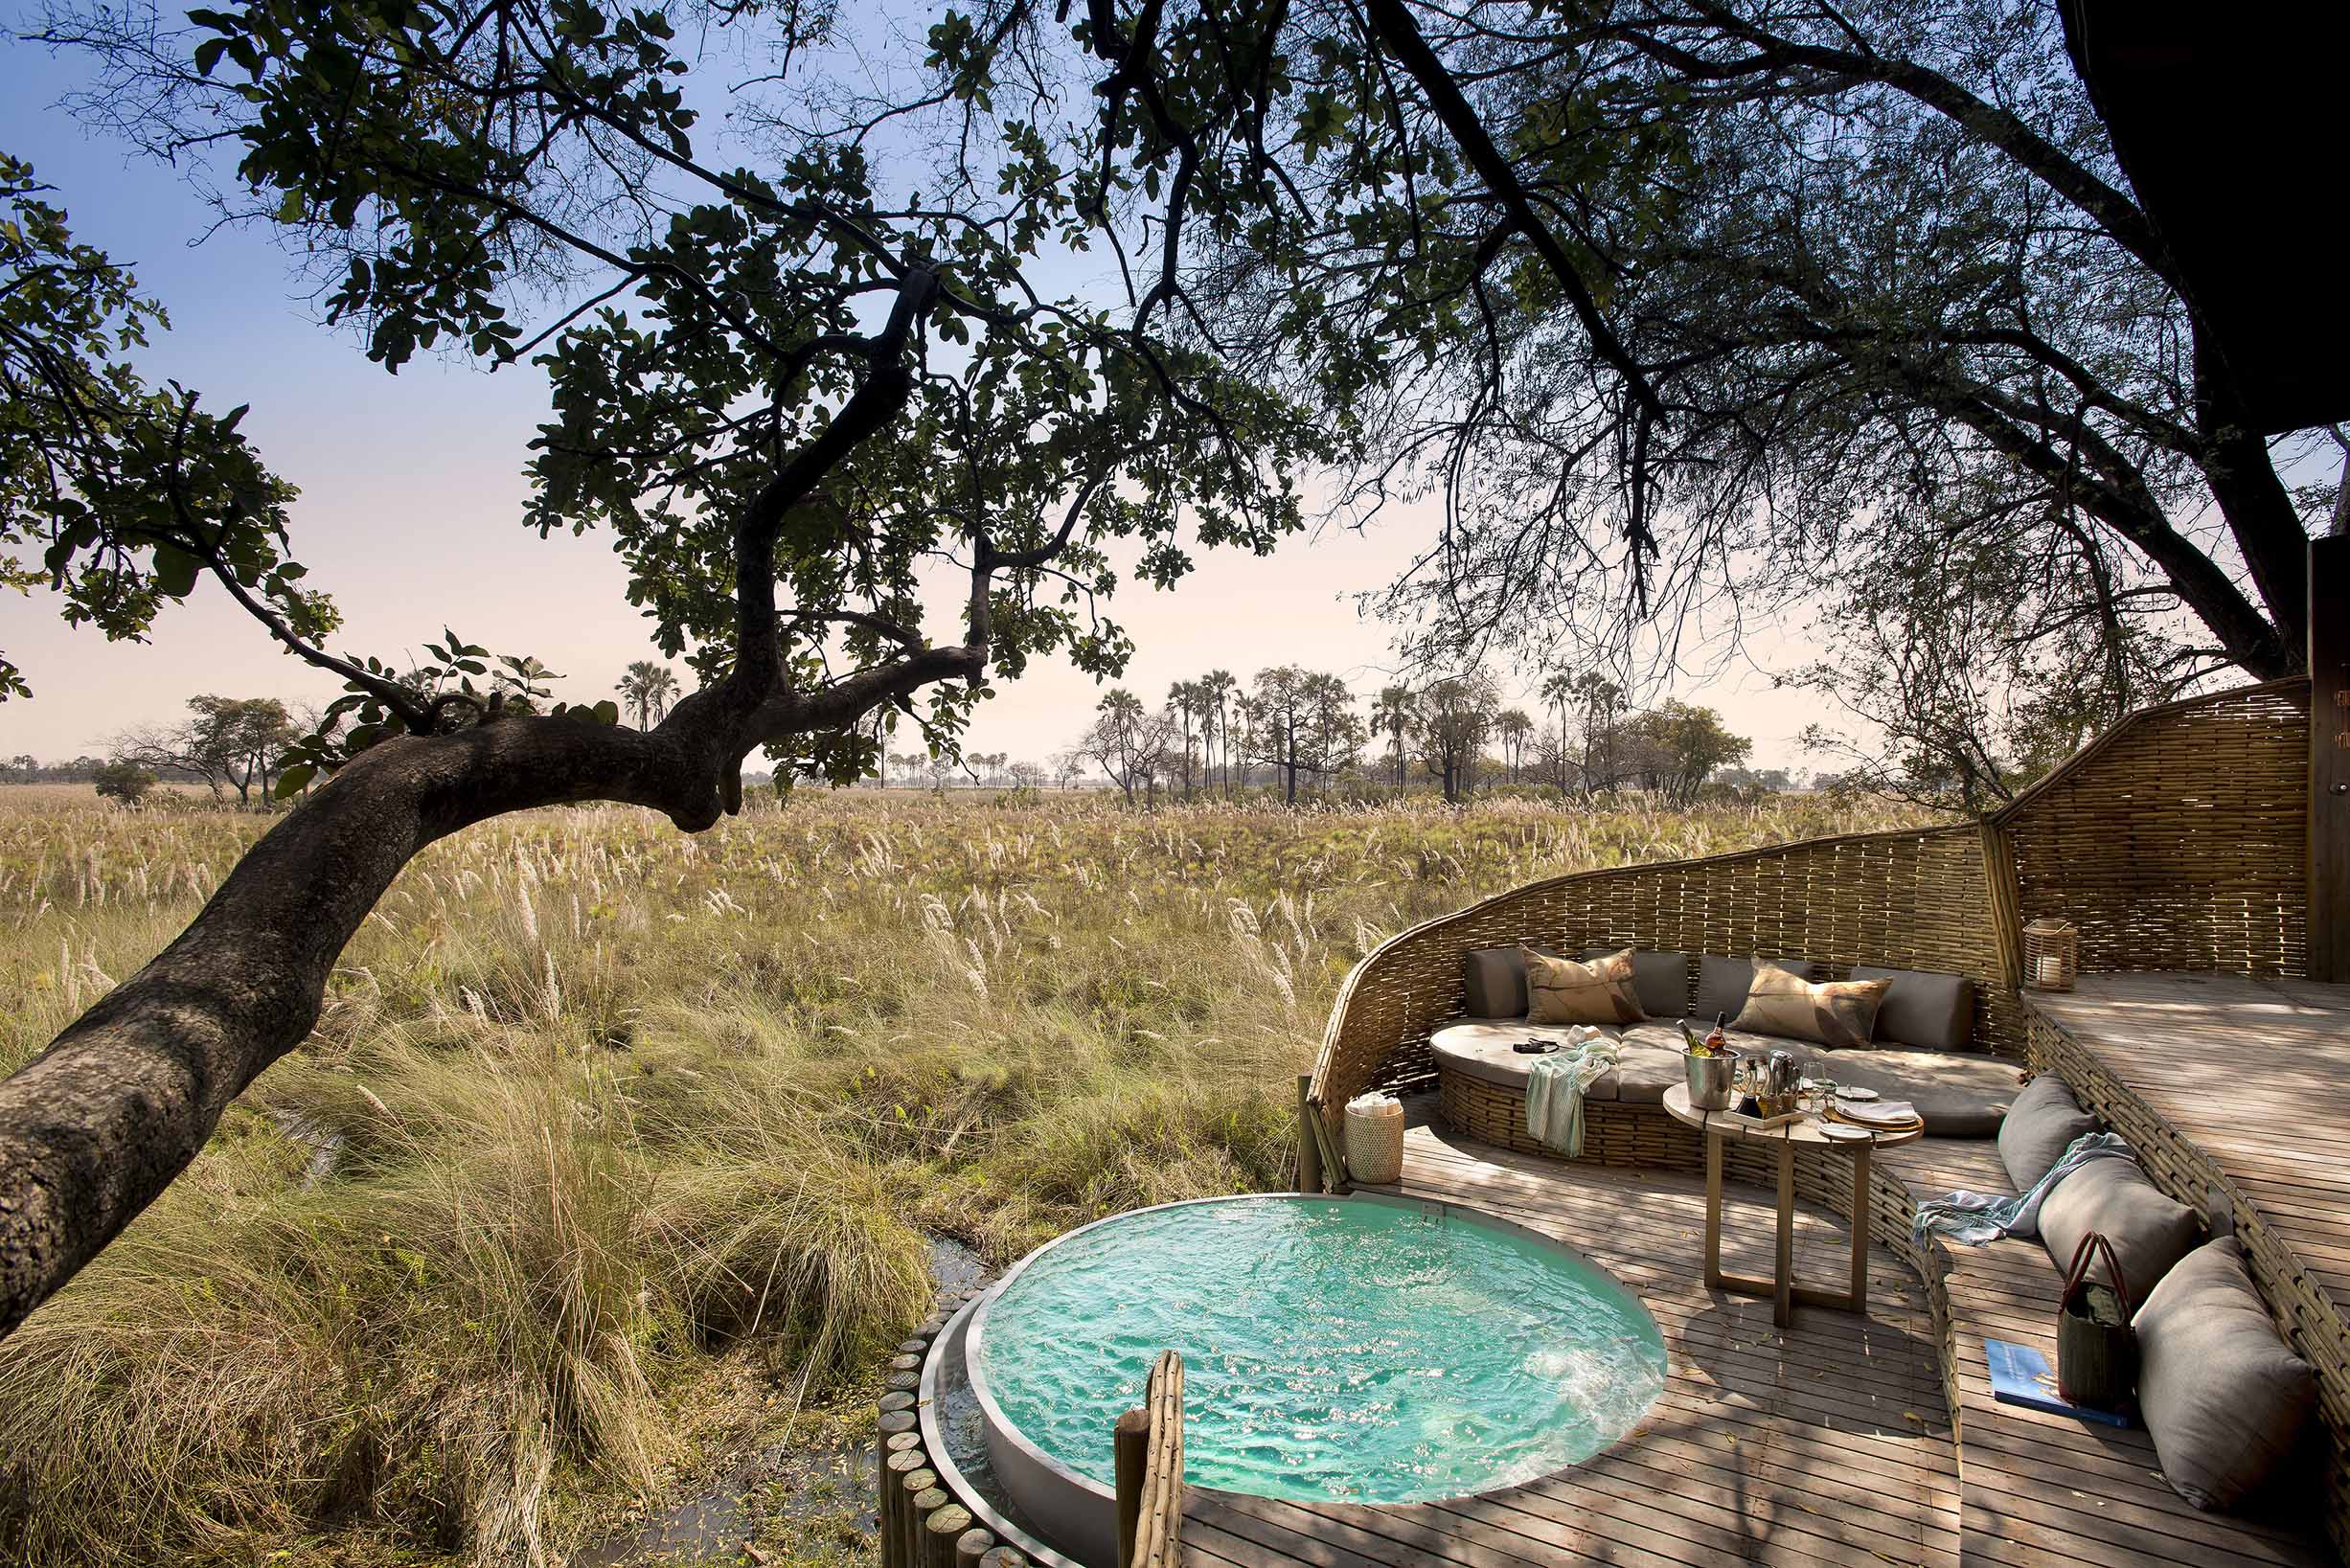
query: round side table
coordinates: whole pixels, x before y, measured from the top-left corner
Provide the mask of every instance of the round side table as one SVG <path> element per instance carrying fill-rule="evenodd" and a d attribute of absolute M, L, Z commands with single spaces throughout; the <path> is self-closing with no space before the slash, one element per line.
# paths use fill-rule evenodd
<path fill-rule="evenodd" d="M 1922 1129 L 1874 1133 L 1869 1139 L 1830 1139 L 1811 1118 L 1763 1129 L 1726 1112 L 1700 1111 L 1692 1106 L 1685 1084 L 1667 1089 L 1662 1105 L 1677 1120 L 1704 1130 L 1706 1145 L 1705 1281 L 1710 1287 L 1773 1300 L 1773 1320 L 1781 1329 L 1790 1326 L 1793 1303 L 1862 1313 L 1866 1311 L 1869 1248 L 1872 1231 L 1869 1181 L 1873 1148 L 1906 1144 L 1922 1136 Z M 1836 1291 L 1795 1283 L 1792 1269 L 1793 1162 L 1797 1148 L 1831 1149 L 1850 1155 L 1853 1167 L 1851 1209 L 1852 1254 L 1849 1289 Z M 1776 1146 L 1776 1242 L 1774 1278 L 1767 1280 L 1725 1272 L 1721 1265 L 1723 1146 L 1728 1141 Z"/>

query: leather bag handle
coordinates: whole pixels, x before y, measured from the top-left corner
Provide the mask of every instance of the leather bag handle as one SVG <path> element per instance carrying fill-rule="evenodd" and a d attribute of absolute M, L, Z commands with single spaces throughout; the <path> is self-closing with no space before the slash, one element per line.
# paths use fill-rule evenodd
<path fill-rule="evenodd" d="M 2112 1285 L 2126 1312 L 2130 1299 L 2123 1273 L 2110 1239 L 2103 1233 L 2091 1232 L 2081 1238 L 2066 1274 L 2061 1301 L 2068 1305 L 2085 1282 L 2089 1269 L 2100 1254 L 2106 1263 Z"/>

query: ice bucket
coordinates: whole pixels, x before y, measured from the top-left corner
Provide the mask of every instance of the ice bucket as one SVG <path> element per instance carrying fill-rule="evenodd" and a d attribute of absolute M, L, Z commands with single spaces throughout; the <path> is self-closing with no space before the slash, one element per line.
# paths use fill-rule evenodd
<path fill-rule="evenodd" d="M 1687 1091 L 1692 1108 L 1712 1111 L 1728 1110 L 1731 1106 L 1738 1054 L 1730 1050 L 1705 1057 L 1684 1054 Z"/>

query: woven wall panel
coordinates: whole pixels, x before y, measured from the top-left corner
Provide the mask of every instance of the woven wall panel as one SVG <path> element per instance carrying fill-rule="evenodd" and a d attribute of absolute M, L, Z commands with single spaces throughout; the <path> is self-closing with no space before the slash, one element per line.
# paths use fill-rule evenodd
<path fill-rule="evenodd" d="M 2139 714 L 2012 807 L 1998 821 L 2013 848 L 2021 920 L 2054 917 L 2071 920 L 2080 931 L 2080 966 L 2084 971 L 2205 970 L 2264 976 L 2306 973 L 2307 682 L 2287 680 Z"/>

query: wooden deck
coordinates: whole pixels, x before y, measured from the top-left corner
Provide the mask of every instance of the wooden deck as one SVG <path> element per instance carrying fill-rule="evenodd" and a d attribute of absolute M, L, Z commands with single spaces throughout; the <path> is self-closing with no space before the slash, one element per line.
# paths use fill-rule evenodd
<path fill-rule="evenodd" d="M 1441 1504 L 1379 1507 L 1296 1504 L 1194 1489 L 1183 1532 L 1187 1562 L 1239 1568 L 1356 1568 L 1450 1563 L 1482 1568 L 1596 1561 L 1650 1568 L 1702 1568 L 1728 1561 L 1861 1568 L 1959 1562 L 1959 1484 L 1928 1294 L 1915 1274 L 1879 1248 L 1868 1316 L 1800 1307 L 1790 1331 L 1773 1329 L 1769 1302 L 1707 1292 L 1700 1277 L 1704 1211 L 1702 1180 L 1678 1173 L 1573 1166 L 1492 1149 L 1423 1124 L 1408 1133 L 1405 1181 L 1382 1191 L 1475 1206 L 1556 1237 L 1606 1265 L 1643 1298 L 1663 1329 L 1670 1361 L 1665 1394 L 1636 1433 L 1586 1465 L 1530 1486 Z M 1733 1189 L 1724 1258 L 1732 1267 L 1768 1272 L 1772 1245 L 1768 1193 Z M 1797 1215 L 1797 1266 L 1807 1274 L 1838 1279 L 1849 1264 L 1849 1234 L 1840 1219 L 1806 1204 Z"/>
<path fill-rule="evenodd" d="M 2339 1308 L 2350 1309 L 2350 986 L 2204 974 L 2083 975 L 2071 993 L 2025 992 L 2027 1005 L 2091 1052 L 2120 1083 L 2221 1170 L 2236 1192 L 2295 1253 Z"/>
<path fill-rule="evenodd" d="M 2060 1073 L 2091 1110 L 2129 1139 L 2141 1165 L 2174 1197 L 2232 1223 L 2255 1282 L 2293 1349 L 2315 1367 L 2319 1381 L 2324 1511 L 2337 1553 L 2350 1558 L 2350 986 L 2201 973 L 2084 975 L 2073 993 L 2025 993 L 2033 1059 Z"/>
<path fill-rule="evenodd" d="M 1695 1173 L 1565 1163 L 1496 1149 L 1430 1125 L 1426 1102 L 1415 1105 L 1403 1183 L 1373 1190 L 1471 1205 L 1544 1232 L 1601 1261 L 1642 1297 L 1665 1332 L 1668 1387 L 1646 1423 L 1590 1463 L 1529 1486 L 1438 1504 L 1376 1507 L 1282 1502 L 1193 1488 L 1182 1526 L 1186 1559 L 1197 1568 L 1538 1568 L 1595 1562 L 1648 1568 L 1700 1568 L 1719 1563 L 1984 1568 L 2312 1567 L 2332 1560 L 2307 1518 L 2247 1518 L 2198 1511 L 2167 1487 L 2148 1435 L 2020 1409 L 1993 1399 L 1982 1348 L 1986 1333 L 2051 1351 L 2059 1275 L 2034 1240 L 1932 1251 L 1933 1285 L 1886 1249 L 1888 1220 L 1881 1200 L 1867 1315 L 1799 1307 L 1791 1330 L 1774 1329 L 1768 1301 L 1707 1291 L 1702 1284 L 1703 1183 Z M 2004 1172 L 1992 1141 L 1928 1139 L 1880 1155 L 1878 1179 L 1905 1203 L 1958 1188 L 2005 1191 Z M 1724 1261 L 1752 1272 L 1768 1270 L 1770 1194 L 1733 1185 Z M 1798 1275 L 1835 1278 L 1849 1261 L 1849 1232 L 1838 1214 L 1798 1201 Z"/>

